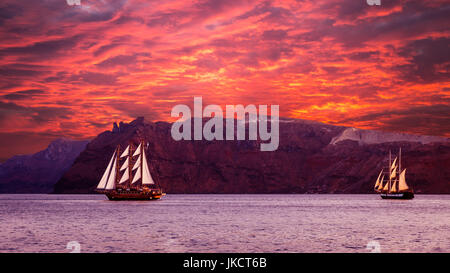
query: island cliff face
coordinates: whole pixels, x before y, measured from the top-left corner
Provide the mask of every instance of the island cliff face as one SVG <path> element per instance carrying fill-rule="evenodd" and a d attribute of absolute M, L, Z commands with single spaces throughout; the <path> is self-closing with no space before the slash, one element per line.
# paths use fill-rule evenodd
<path fill-rule="evenodd" d="M 299 120 L 280 120 L 280 142 L 278 150 L 271 152 L 260 152 L 260 142 L 247 140 L 235 141 L 174 141 L 170 135 L 171 124 L 164 122 L 145 122 L 142 117 L 128 123 L 115 124 L 112 131 L 105 131 L 92 140 L 77 158 L 72 166 L 55 185 L 54 193 L 92 193 L 103 173 L 115 148 L 119 143 L 124 149 L 130 140 L 137 144 L 140 139 L 148 140 L 147 157 L 154 180 L 158 182 L 167 193 L 372 193 L 375 180 L 382 166 L 386 164 L 387 155 L 390 149 L 394 154 L 402 147 L 402 166 L 407 169 L 406 181 L 417 193 L 450 193 L 450 144 L 447 138 L 388 133 L 327 125 L 322 123 Z"/>

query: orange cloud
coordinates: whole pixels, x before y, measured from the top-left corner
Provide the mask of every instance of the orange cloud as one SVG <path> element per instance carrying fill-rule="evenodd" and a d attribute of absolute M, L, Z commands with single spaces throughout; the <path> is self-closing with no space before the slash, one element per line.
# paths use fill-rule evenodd
<path fill-rule="evenodd" d="M 82 1 L 82 6 L 67 6 L 64 1 L 54 0 L 30 4 L 26 1 L 3 1 L 0 7 L 0 78 L 0 126 L 5 136 L 26 132 L 46 140 L 51 136 L 89 138 L 110 127 L 111 122 L 145 116 L 151 120 L 170 120 L 170 110 L 175 104 L 191 102 L 194 95 L 202 95 L 205 103 L 223 104 L 279 104 L 282 116 L 316 120 L 340 125 L 414 133 L 450 136 L 449 30 L 448 1 L 386 1 L 380 6 L 368 6 L 363 0 L 283 1 L 238 1 L 216 0 L 182 1 Z"/>

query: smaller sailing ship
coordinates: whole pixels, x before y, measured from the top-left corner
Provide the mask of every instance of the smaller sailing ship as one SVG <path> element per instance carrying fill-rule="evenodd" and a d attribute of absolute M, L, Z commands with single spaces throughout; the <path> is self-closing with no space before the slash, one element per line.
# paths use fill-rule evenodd
<path fill-rule="evenodd" d="M 405 177 L 406 173 L 406 169 L 401 170 L 401 148 L 400 148 L 398 157 L 391 161 L 391 152 L 389 152 L 389 164 L 386 169 L 384 167 L 379 174 L 375 184 L 374 188 L 377 193 L 381 193 L 381 197 L 384 199 L 413 199 L 414 195 L 413 190 L 407 185 Z"/>
<path fill-rule="evenodd" d="M 141 141 L 138 147 L 134 151 L 134 147 L 131 142 L 121 154 L 120 144 L 117 146 L 101 179 L 95 191 L 106 194 L 109 200 L 150 200 L 159 199 L 166 193 L 163 193 L 159 185 L 156 185 L 151 175 L 148 167 L 146 155 L 144 147 L 144 141 Z M 121 165 L 120 161 L 124 161 Z"/>

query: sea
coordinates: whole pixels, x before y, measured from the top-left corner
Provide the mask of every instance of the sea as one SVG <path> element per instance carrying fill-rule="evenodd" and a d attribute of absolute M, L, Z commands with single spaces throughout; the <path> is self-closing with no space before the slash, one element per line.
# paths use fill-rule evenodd
<path fill-rule="evenodd" d="M 292 253 L 315 252 L 450 252 L 450 195 L 418 195 L 412 200 L 383 200 L 376 194 L 361 195 L 303 194 L 232 195 L 226 194 L 168 194 L 158 201 L 108 201 L 105 195 L 0 194 L 0 252 L 146 252 L 240 252 L 251 253 L 288 252 Z"/>

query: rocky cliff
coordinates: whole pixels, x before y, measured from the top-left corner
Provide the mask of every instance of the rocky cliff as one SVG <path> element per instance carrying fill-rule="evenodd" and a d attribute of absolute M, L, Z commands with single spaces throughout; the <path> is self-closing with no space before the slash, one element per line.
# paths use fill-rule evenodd
<path fill-rule="evenodd" d="M 2 164 L 0 164 L 0 193 L 47 193 L 52 192 L 54 185 L 71 166 L 75 159 L 86 146 L 87 141 L 76 141 L 62 138 L 54 141 L 44 150 L 32 155 L 20 155 L 12 157 Z"/>
<path fill-rule="evenodd" d="M 280 120 L 280 144 L 278 150 L 271 152 L 261 152 L 259 142 L 247 140 L 237 141 L 173 141 L 170 132 L 171 124 L 164 122 L 145 122 L 143 118 L 138 118 L 132 122 L 115 125 L 112 131 L 103 132 L 90 142 L 71 167 L 54 187 L 54 193 L 91 193 L 96 186 L 117 144 L 125 147 L 130 139 L 136 143 L 141 138 L 149 142 L 147 155 L 152 175 L 168 193 L 371 193 L 375 179 L 382 165 L 386 163 L 388 151 L 398 152 L 398 147 L 402 148 L 403 167 L 407 168 L 407 182 L 414 187 L 416 192 L 427 193 L 450 193 L 450 144 L 447 138 L 408 135 L 351 129 L 319 123 L 299 120 Z"/>

